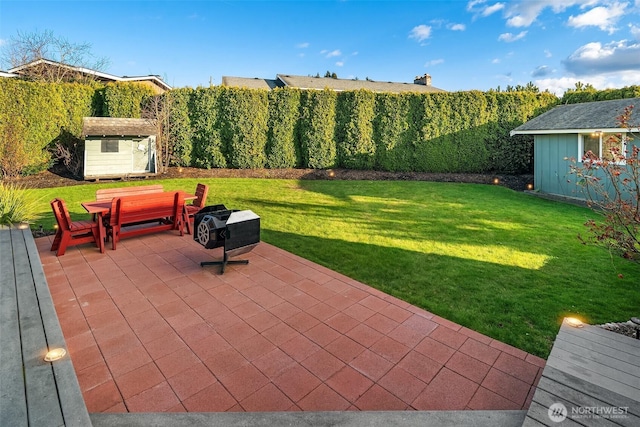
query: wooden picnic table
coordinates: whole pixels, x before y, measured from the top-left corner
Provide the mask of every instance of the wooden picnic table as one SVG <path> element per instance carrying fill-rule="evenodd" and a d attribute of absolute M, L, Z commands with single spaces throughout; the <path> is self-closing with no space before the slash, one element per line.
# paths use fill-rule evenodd
<path fill-rule="evenodd" d="M 104 218 L 111 214 L 112 199 L 108 200 L 104 200 L 83 202 L 81 204 L 86 211 L 94 216 L 99 226 L 99 238 L 103 243 L 106 238 L 106 227 L 104 223 Z M 197 195 L 184 193 L 184 198 L 185 202 L 188 200 L 193 200 L 197 198 Z"/>

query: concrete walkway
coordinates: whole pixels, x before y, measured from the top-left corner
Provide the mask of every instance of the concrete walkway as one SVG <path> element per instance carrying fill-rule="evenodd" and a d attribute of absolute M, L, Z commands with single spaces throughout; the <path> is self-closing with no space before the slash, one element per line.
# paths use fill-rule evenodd
<path fill-rule="evenodd" d="M 89 413 L 112 412 L 338 411 L 455 410 L 527 410 L 544 366 L 544 360 L 443 319 L 328 269 L 262 242 L 245 257 L 251 261 L 248 265 L 228 266 L 224 275 L 218 275 L 218 267 L 201 267 L 199 263 L 221 256 L 220 250 L 206 250 L 191 239 L 169 232 L 121 241 L 117 250 L 102 254 L 92 245 L 72 246 L 62 258 L 49 251 L 52 237 L 35 239 L 45 274 Z"/>

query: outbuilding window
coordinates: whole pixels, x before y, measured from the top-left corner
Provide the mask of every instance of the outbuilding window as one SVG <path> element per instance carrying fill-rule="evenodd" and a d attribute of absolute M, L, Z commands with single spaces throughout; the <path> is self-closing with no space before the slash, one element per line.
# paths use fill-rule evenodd
<path fill-rule="evenodd" d="M 101 152 L 104 153 L 118 153 L 119 151 L 119 140 L 109 139 L 105 139 L 107 140 L 101 140 Z"/>
<path fill-rule="evenodd" d="M 590 150 L 598 159 L 614 160 L 614 153 L 616 152 L 620 155 L 624 155 L 624 151 L 626 148 L 626 137 L 622 134 L 599 132 L 595 132 L 590 134 L 579 134 L 579 158 L 583 159 Z"/>

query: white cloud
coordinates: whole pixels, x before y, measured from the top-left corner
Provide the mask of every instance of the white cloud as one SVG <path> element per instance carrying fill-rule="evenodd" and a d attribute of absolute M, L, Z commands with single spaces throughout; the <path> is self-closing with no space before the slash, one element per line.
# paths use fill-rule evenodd
<path fill-rule="evenodd" d="M 545 65 L 542 65 L 535 68 L 532 73 L 531 72 L 532 77 L 543 77 L 549 75 L 553 73 L 552 69 Z"/>
<path fill-rule="evenodd" d="M 2 46 L 6 44 L 7 42 L 8 41 L 4 39 L 0 39 L 0 46 Z"/>
<path fill-rule="evenodd" d="M 331 51 L 326 50 L 322 50 L 320 53 L 327 58 L 329 58 L 339 56 L 342 54 L 340 50 L 338 49 Z"/>
<path fill-rule="evenodd" d="M 444 59 L 434 59 L 436 60 L 431 60 L 424 64 L 426 65 L 423 66 L 428 67 L 433 66 L 441 64 L 445 62 Z"/>
<path fill-rule="evenodd" d="M 542 91 L 548 90 L 549 92 L 553 93 L 558 96 L 562 96 L 565 91 L 569 89 L 575 88 L 575 84 L 580 80 L 573 77 L 562 77 L 560 78 L 552 78 L 538 79 L 534 81 L 534 84 Z"/>
<path fill-rule="evenodd" d="M 560 97 L 568 89 L 574 89 L 577 82 L 585 84 L 590 84 L 598 90 L 613 89 L 637 84 L 640 79 L 640 71 L 627 71 L 611 74 L 592 74 L 580 76 L 564 76 L 560 78 L 544 78 L 533 81 L 542 91 L 548 90 Z"/>
<path fill-rule="evenodd" d="M 511 2 L 505 11 L 504 15 L 507 20 L 507 25 L 514 27 L 529 27 L 546 8 L 551 8 L 554 13 L 559 13 L 574 5 L 580 5 L 582 8 L 590 5 L 599 0 L 538 0 L 534 1 L 521 1 Z"/>
<path fill-rule="evenodd" d="M 298 43 L 296 46 L 296 48 L 303 49 L 307 48 L 311 45 L 307 42 L 301 42 L 303 43 Z"/>
<path fill-rule="evenodd" d="M 339 61 L 334 64 L 339 67 L 340 67 L 344 66 L 344 62 L 343 61 Z"/>
<path fill-rule="evenodd" d="M 640 40 L 640 27 L 636 26 L 632 24 L 629 24 L 629 28 L 630 32 L 632 35 L 636 40 Z M 0 43 L 0 47 L 2 45 L 1 41 Z"/>
<path fill-rule="evenodd" d="M 448 24 L 447 28 L 453 31 L 464 31 L 466 30 L 466 26 L 463 24 Z"/>
<path fill-rule="evenodd" d="M 603 6 L 595 7 L 584 13 L 576 16 L 571 15 L 568 19 L 567 25 L 578 28 L 593 26 L 597 27 L 612 34 L 616 29 L 616 25 L 619 19 L 625 14 L 628 4 L 629 3 L 620 3 L 616 2 L 607 7 Z"/>
<path fill-rule="evenodd" d="M 508 43 L 516 41 L 521 39 L 525 37 L 527 33 L 527 31 L 523 31 L 515 35 L 511 33 L 505 33 L 501 34 L 498 38 L 499 41 L 503 41 Z"/>
<path fill-rule="evenodd" d="M 553 56 L 551 52 L 552 51 L 550 51 L 546 49 L 545 48 L 544 53 L 545 57 L 550 58 Z"/>
<path fill-rule="evenodd" d="M 489 5 L 486 4 L 486 0 L 472 0 L 467 3 L 466 11 L 474 13 L 474 17 L 480 16 L 485 17 L 489 16 L 505 8 L 505 3 L 501 2 L 497 2 Z"/>
<path fill-rule="evenodd" d="M 494 64 L 498 64 L 502 61 L 498 58 L 496 58 L 492 60 L 491 63 Z"/>
<path fill-rule="evenodd" d="M 616 41 L 603 45 L 599 42 L 592 42 L 580 47 L 563 62 L 566 70 L 578 76 L 602 73 L 612 73 L 624 71 L 633 71 L 637 72 L 640 68 L 640 43 L 631 43 L 626 40 Z"/>
<path fill-rule="evenodd" d="M 413 28 L 410 33 L 409 38 L 413 38 L 419 41 L 420 42 L 424 40 L 429 38 L 431 34 L 432 27 L 422 24 L 424 25 L 419 25 Z"/>

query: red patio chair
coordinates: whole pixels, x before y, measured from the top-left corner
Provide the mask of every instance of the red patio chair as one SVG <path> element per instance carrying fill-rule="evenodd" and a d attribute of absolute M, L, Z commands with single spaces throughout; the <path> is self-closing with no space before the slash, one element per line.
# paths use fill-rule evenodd
<path fill-rule="evenodd" d="M 199 183 L 197 186 L 195 195 L 198 197 L 189 205 L 185 204 L 183 212 L 183 222 L 185 223 L 187 230 L 187 235 L 192 233 L 191 229 L 193 228 L 194 217 L 196 213 L 202 209 L 205 205 L 208 194 L 209 187 L 207 185 Z"/>
<path fill-rule="evenodd" d="M 56 198 L 50 202 L 58 225 L 58 229 L 50 251 L 57 251 L 56 256 L 63 256 L 67 247 L 75 245 L 94 242 L 103 252 L 103 247 L 99 243 L 99 234 L 98 223 L 91 221 L 71 221 L 69 213 L 63 200 Z"/>

